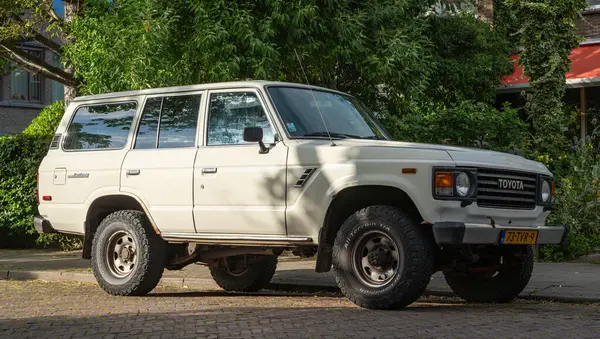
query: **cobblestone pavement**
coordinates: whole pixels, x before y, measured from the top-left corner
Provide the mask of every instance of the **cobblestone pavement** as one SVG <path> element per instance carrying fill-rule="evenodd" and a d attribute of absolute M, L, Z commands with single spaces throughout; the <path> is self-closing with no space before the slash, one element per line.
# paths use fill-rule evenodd
<path fill-rule="evenodd" d="M 600 306 L 550 303 L 519 302 L 506 305 L 469 305 L 453 299 L 425 299 L 403 311 L 373 311 L 360 309 L 341 297 L 332 294 L 314 295 L 267 292 L 249 295 L 235 295 L 216 290 L 194 291 L 178 288 L 160 287 L 146 297 L 111 297 L 94 284 L 54 283 L 38 281 L 0 281 L 0 338 L 42 338 L 95 337 L 152 338 L 207 337 L 218 338 L 245 337 L 301 338 L 356 337 L 360 338 L 407 337 L 478 337 L 503 338 L 512 337 L 535 338 L 600 337 Z"/>

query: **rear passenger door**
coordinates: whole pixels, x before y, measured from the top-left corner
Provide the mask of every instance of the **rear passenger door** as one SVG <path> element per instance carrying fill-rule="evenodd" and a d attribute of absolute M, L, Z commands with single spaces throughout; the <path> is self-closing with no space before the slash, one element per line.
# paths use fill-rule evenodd
<path fill-rule="evenodd" d="M 195 233 L 193 218 L 193 167 L 197 149 L 197 134 L 202 93 L 195 92 L 165 96 L 147 96 L 132 149 L 127 154 L 123 163 L 121 174 L 121 190 L 135 195 L 144 202 L 158 228 L 163 232 Z"/>

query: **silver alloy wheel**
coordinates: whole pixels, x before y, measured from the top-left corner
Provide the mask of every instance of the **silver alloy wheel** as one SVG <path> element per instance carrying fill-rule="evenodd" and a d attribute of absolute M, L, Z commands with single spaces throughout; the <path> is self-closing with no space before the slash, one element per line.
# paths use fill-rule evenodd
<path fill-rule="evenodd" d="M 399 245 L 383 232 L 378 230 L 372 230 L 362 235 L 355 244 L 352 253 L 352 264 L 355 275 L 364 283 L 373 287 L 380 287 L 385 285 L 391 281 L 398 274 L 402 274 L 404 267 L 404 252 L 401 244 Z"/>
<path fill-rule="evenodd" d="M 137 248 L 133 238 L 128 232 L 122 231 L 118 231 L 111 235 L 107 243 L 106 256 L 108 267 L 113 275 L 120 278 L 125 278 L 131 273 L 137 263 Z"/>

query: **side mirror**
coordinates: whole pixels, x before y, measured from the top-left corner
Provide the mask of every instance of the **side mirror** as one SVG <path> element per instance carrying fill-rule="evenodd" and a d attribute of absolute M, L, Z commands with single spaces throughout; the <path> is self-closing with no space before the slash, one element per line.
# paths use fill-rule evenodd
<path fill-rule="evenodd" d="M 263 129 L 259 127 L 246 127 L 243 132 L 243 138 L 245 142 L 262 142 L 263 138 Z"/>
<path fill-rule="evenodd" d="M 265 154 L 269 152 L 269 148 L 266 147 L 263 141 L 263 129 L 259 127 L 246 127 L 243 132 L 243 138 L 245 142 L 258 142 L 260 147 L 260 149 L 259 153 L 261 154 Z"/>

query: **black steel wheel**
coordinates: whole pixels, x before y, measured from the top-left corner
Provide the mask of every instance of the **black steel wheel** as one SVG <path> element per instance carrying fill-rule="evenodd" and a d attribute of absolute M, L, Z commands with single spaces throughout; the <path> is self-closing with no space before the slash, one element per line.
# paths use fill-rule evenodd
<path fill-rule="evenodd" d="M 110 294 L 123 296 L 132 295 L 144 295 L 151 291 L 159 282 L 164 271 L 166 254 L 166 244 L 162 238 L 155 233 L 144 214 L 138 211 L 123 210 L 115 212 L 109 215 L 101 222 L 93 239 L 92 250 L 92 269 L 95 277 L 101 287 Z"/>
<path fill-rule="evenodd" d="M 333 265 L 336 281 L 343 294 L 359 306 L 372 309 L 397 309 L 406 307 L 416 301 L 424 292 L 434 271 L 434 258 L 431 240 L 424 231 L 421 225 L 400 209 L 390 206 L 371 206 L 358 211 L 348 218 L 338 232 L 333 249 Z"/>

